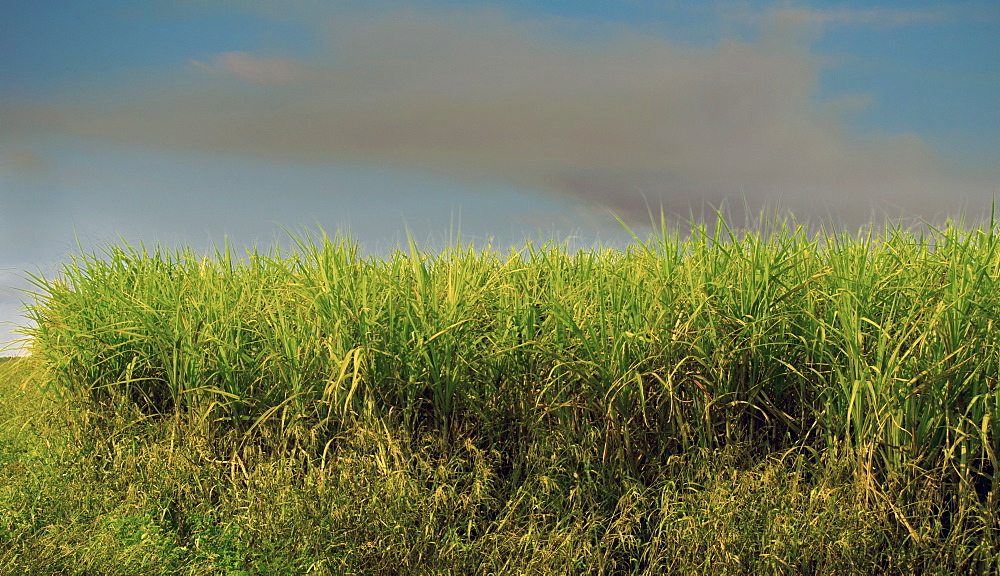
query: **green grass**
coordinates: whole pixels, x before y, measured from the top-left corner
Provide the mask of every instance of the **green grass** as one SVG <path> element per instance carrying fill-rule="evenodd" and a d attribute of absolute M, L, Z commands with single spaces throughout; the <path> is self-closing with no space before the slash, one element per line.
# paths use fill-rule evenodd
<path fill-rule="evenodd" d="M 810 234 L 788 221 L 772 221 L 749 233 L 702 226 L 683 239 L 666 231 L 623 250 L 570 251 L 554 243 L 504 253 L 459 245 L 434 255 L 411 246 L 384 259 L 363 258 L 346 237 L 298 239 L 293 252 L 197 254 L 124 245 L 76 256 L 56 279 L 37 278 L 33 357 L 1 364 L 4 484 L 1 568 L 6 573 L 451 573 L 455 574 L 698 573 L 996 573 L 1000 542 L 993 474 L 996 467 L 1000 242 L 992 225 L 969 228 L 954 224 L 917 234 L 895 226 L 868 235 Z"/>

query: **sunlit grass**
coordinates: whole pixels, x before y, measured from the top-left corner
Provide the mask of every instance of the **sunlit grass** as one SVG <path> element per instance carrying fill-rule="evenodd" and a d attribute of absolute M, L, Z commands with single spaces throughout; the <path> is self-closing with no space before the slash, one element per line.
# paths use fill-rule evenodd
<path fill-rule="evenodd" d="M 666 228 L 624 249 L 570 250 L 556 242 L 506 251 L 460 244 L 432 254 L 413 243 L 383 259 L 366 258 L 348 237 L 295 237 L 293 250 L 237 255 L 225 248 L 208 255 L 125 244 L 75 256 L 57 277 L 36 279 L 32 358 L 80 431 L 76 444 L 112 462 L 125 438 L 188 446 L 216 470 L 205 478 L 251 486 L 263 471 L 293 463 L 288 481 L 309 493 L 353 478 L 363 490 L 338 513 L 364 505 L 396 528 L 356 528 L 354 544 L 399 536 L 417 555 L 392 561 L 448 565 L 447 552 L 415 539 L 414 525 L 454 546 L 454 555 L 501 552 L 569 573 L 585 570 L 571 559 L 585 558 L 597 572 L 661 573 L 695 568 L 698 553 L 739 571 L 788 565 L 865 572 L 881 538 L 911 546 L 896 553 L 914 562 L 947 556 L 954 567 L 984 566 L 996 558 L 997 503 L 992 481 L 996 463 L 1000 243 L 992 223 L 972 228 L 956 223 L 917 232 L 894 226 L 860 235 L 813 233 L 789 220 L 774 220 L 748 232 L 701 225 L 682 238 Z M 858 540 L 860 563 L 794 521 L 795 513 L 832 518 L 830 527 Z M 736 558 L 709 540 L 716 510 L 734 517 L 715 527 L 734 549 L 770 555 Z M 733 510 L 734 501 L 790 506 L 791 515 Z M 384 549 L 346 558 L 386 558 Z"/>

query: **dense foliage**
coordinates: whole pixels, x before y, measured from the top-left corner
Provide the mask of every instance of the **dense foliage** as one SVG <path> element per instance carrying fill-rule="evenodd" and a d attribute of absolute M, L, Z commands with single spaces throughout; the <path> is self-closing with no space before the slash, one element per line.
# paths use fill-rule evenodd
<path fill-rule="evenodd" d="M 384 258 L 362 258 L 357 246 L 345 237 L 296 240 L 296 250 L 234 255 L 227 249 L 202 258 L 187 250 L 118 246 L 76 256 L 56 279 L 37 278 L 33 355 L 43 363 L 54 389 L 87 407 L 88 418 L 106 421 L 109 415 L 169 419 L 203 441 L 217 460 L 244 465 L 250 452 L 260 457 L 300 457 L 325 464 L 361 430 L 379 431 L 444 459 L 461 458 L 471 484 L 485 468 L 490 481 L 480 486 L 495 504 L 479 512 L 490 519 L 542 477 L 557 494 L 575 494 L 593 514 L 615 512 L 641 487 L 662 486 L 690 456 L 738 449 L 750 462 L 788 453 L 816 464 L 845 463 L 878 486 L 913 486 L 932 476 L 943 494 L 962 494 L 990 510 L 985 526 L 997 524 L 992 484 L 997 450 L 1000 289 L 1000 238 L 991 225 L 970 230 L 956 224 L 915 232 L 896 227 L 860 235 L 811 233 L 787 221 L 768 223 L 750 233 L 700 226 L 685 238 L 662 231 L 625 249 L 569 250 L 555 243 L 504 252 L 456 246 L 434 255 L 411 245 Z M 949 495 L 932 515 L 947 533 L 958 512 Z M 663 525 L 632 526 L 636 540 L 648 543 Z M 904 520 L 912 538 L 918 539 L 922 528 Z"/>

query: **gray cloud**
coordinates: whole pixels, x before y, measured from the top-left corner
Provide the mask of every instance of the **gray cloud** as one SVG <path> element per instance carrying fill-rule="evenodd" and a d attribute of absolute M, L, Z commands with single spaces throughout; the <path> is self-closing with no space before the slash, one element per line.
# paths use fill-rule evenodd
<path fill-rule="evenodd" d="M 610 208 L 630 218 L 645 218 L 647 202 L 686 214 L 688 205 L 744 196 L 754 205 L 771 198 L 798 212 L 820 212 L 867 219 L 873 203 L 893 204 L 920 215 L 949 209 L 957 195 L 991 193 L 983 181 L 946 174 L 934 150 L 914 134 L 853 134 L 844 128 L 845 114 L 863 107 L 870 97 L 860 93 L 822 104 L 813 100 L 822 63 L 795 32 L 805 25 L 904 23 L 922 21 L 921 13 L 882 11 L 822 13 L 788 9 L 770 14 L 757 41 L 727 40 L 708 48 L 693 48 L 619 26 L 585 25 L 564 20 L 520 20 L 497 10 L 476 9 L 430 12 L 400 8 L 381 12 L 350 12 L 325 24 L 326 54 L 309 62 L 245 53 L 212 54 L 191 66 L 180 90 L 167 83 L 147 92 L 157 95 L 96 106 L 74 105 L 17 108 L 11 113 L 15 125 L 147 145 L 160 145 L 291 160 L 395 164 L 417 168 L 475 183 L 504 180 L 516 185 L 571 197 L 601 209 Z"/>
<path fill-rule="evenodd" d="M 50 163 L 42 154 L 29 148 L 21 147 L 14 147 L 7 149 L 0 148 L 0 176 L 8 175 L 25 176 L 38 176 L 47 173 L 50 168 Z"/>
<path fill-rule="evenodd" d="M 885 28 L 937 23 L 947 20 L 949 15 L 946 10 L 939 8 L 917 10 L 876 7 L 865 9 L 852 9 L 844 7 L 822 10 L 796 7 L 790 4 L 777 5 L 762 13 L 745 13 L 742 18 L 751 23 L 760 24 L 766 22 L 779 22 L 789 25 L 799 26 L 808 25 L 825 27 L 834 26 L 857 26 Z"/>
<path fill-rule="evenodd" d="M 291 83 L 303 77 L 307 72 L 307 67 L 302 64 L 286 58 L 262 58 L 243 51 L 223 52 L 214 56 L 211 64 L 192 59 L 191 64 L 200 70 L 210 73 L 224 72 L 256 83 L 267 84 L 278 84 Z"/>

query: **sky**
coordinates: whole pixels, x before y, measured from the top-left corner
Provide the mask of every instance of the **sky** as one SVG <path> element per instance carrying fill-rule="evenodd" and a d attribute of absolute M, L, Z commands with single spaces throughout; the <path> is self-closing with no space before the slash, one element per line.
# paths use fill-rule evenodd
<path fill-rule="evenodd" d="M 881 218 L 940 221 L 948 217 L 986 218 L 1000 187 L 1000 4 L 993 0 L 959 2 L 822 1 L 522 0 L 301 1 L 257 0 L 7 0 L 0 21 L 0 345 L 11 355 L 30 273 L 53 276 L 72 253 L 122 241 L 206 249 L 227 241 L 236 249 L 280 243 L 286 231 L 346 231 L 370 254 L 383 254 L 411 235 L 428 246 L 455 238 L 502 247 L 540 238 L 612 245 L 629 240 L 616 215 L 640 233 L 661 210 L 671 219 L 774 205 L 803 222 L 820 220 L 850 229 Z"/>

